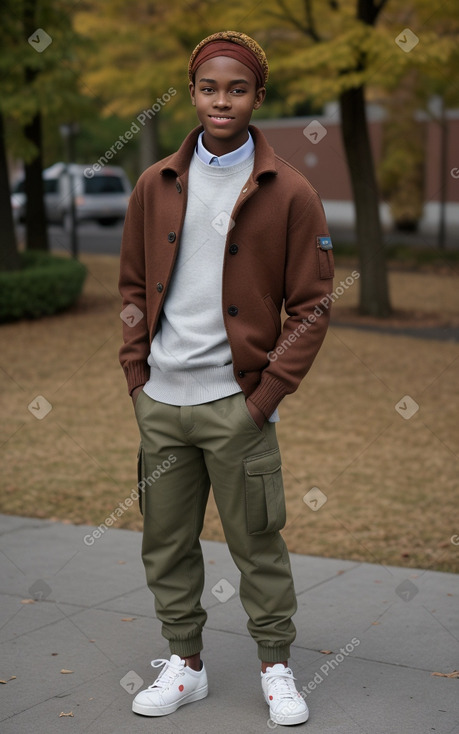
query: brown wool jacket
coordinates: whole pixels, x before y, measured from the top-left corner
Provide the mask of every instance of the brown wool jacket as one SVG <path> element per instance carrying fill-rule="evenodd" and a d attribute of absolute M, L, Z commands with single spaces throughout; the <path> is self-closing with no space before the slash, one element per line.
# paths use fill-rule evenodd
<path fill-rule="evenodd" d="M 249 127 L 255 142 L 255 158 L 253 172 L 241 191 L 231 216 L 235 224 L 228 233 L 225 248 L 222 290 L 222 313 L 233 360 L 234 375 L 242 390 L 266 417 L 270 416 L 285 395 L 294 392 L 314 361 L 325 336 L 329 319 L 329 309 L 319 303 L 332 291 L 333 257 L 331 250 L 321 248 L 328 230 L 319 196 L 302 174 L 275 154 L 258 128 Z M 120 361 L 126 376 L 129 392 L 149 379 L 150 371 L 147 362 L 152 340 L 157 330 L 178 250 L 186 210 L 189 163 L 202 127 L 198 127 L 189 134 L 177 152 L 150 167 L 140 176 L 129 203 L 122 240 L 119 287 L 123 300 L 123 345 L 120 350 Z M 281 314 L 283 304 L 287 317 L 282 325 Z"/>

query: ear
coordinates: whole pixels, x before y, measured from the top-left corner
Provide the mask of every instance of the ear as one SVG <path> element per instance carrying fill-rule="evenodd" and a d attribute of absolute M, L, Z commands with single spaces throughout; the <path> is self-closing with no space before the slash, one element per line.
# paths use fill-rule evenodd
<path fill-rule="evenodd" d="M 194 83 L 190 81 L 188 86 L 190 94 L 192 106 L 196 106 L 195 93 L 195 87 Z"/>
<path fill-rule="evenodd" d="M 260 108 L 266 96 L 266 88 L 264 87 L 260 87 L 256 92 L 255 101 L 253 107 L 254 111 Z"/>

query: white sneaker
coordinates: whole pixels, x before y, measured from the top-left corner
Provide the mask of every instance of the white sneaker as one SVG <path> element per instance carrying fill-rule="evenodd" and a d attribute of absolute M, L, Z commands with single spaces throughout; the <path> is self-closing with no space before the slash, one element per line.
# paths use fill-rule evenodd
<path fill-rule="evenodd" d="M 185 665 L 185 661 L 177 655 L 173 654 L 169 660 L 163 659 L 157 659 L 150 662 L 153 668 L 165 666 L 153 684 L 146 689 L 137 694 L 132 704 L 132 710 L 136 713 L 146 716 L 161 716 L 171 714 L 184 704 L 199 700 L 207 696 L 208 690 L 208 683 L 205 668 L 203 664 L 200 671 L 196 671 Z"/>
<path fill-rule="evenodd" d="M 309 716 L 309 711 L 304 699 L 297 690 L 294 681 L 295 680 L 291 668 L 286 668 L 283 664 L 279 663 L 271 667 L 268 667 L 266 673 L 261 673 L 261 683 L 265 699 L 269 706 L 270 710 L 270 719 L 275 723 L 281 725 L 293 725 L 306 722 Z"/>

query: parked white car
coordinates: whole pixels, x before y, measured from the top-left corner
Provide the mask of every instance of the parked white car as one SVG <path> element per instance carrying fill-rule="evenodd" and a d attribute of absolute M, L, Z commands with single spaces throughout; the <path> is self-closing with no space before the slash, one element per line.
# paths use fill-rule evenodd
<path fill-rule="evenodd" d="M 124 219 L 132 187 L 127 176 L 121 167 L 107 166 L 98 172 L 92 171 L 92 177 L 83 175 L 90 167 L 86 165 L 74 164 L 67 165 L 60 162 L 44 170 L 43 175 L 46 215 L 49 222 L 62 224 L 66 229 L 70 229 L 71 205 L 71 190 L 74 192 L 76 222 L 94 220 L 103 225 L 111 225 Z M 24 221 L 26 200 L 24 189 L 24 177 L 15 184 L 11 197 L 14 222 Z"/>

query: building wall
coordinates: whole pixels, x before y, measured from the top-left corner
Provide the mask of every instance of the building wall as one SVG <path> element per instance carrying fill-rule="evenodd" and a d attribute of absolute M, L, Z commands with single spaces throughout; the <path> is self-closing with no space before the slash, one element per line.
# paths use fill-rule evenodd
<path fill-rule="evenodd" d="M 328 115 L 317 117 L 288 118 L 275 120 L 254 120 L 254 124 L 260 128 L 277 153 L 303 173 L 317 190 L 323 200 L 349 201 L 352 199 L 350 183 L 340 129 L 338 111 L 332 109 Z M 440 126 L 431 120 L 421 123 L 426 125 L 426 147 L 425 202 L 439 200 L 441 188 L 440 183 Z M 459 178 L 455 178 L 451 173 L 456 171 L 459 177 L 459 112 L 450 112 L 448 122 L 448 146 L 446 186 L 447 200 L 452 203 L 459 203 Z M 376 163 L 380 158 L 382 133 L 382 112 L 376 108 L 368 111 L 370 137 Z M 319 122 L 325 130 L 326 134 L 318 128 L 319 132 L 317 136 L 306 135 L 302 132 L 314 120 Z"/>

